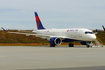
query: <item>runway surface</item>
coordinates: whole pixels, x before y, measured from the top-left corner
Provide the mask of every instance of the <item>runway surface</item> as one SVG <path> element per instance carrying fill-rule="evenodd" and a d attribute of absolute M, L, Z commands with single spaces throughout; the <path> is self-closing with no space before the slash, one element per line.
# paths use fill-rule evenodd
<path fill-rule="evenodd" d="M 101 48 L 103 47 L 93 48 L 87 48 L 83 46 L 68 47 L 66 46 L 51 47 L 41 46 L 0 46 L 0 70 L 105 70 L 105 47 Z"/>

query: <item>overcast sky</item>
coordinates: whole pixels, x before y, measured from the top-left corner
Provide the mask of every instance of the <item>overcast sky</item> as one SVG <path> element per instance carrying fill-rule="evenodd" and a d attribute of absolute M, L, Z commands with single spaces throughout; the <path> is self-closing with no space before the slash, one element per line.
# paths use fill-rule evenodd
<path fill-rule="evenodd" d="M 34 13 L 36 11 L 38 14 L 44 27 L 47 28 L 79 28 L 98 29 L 102 29 L 102 27 L 100 26 L 104 25 L 105 27 L 105 0 L 0 0 L 0 27 L 3 27 L 7 29 L 36 29 L 36 25 Z"/>

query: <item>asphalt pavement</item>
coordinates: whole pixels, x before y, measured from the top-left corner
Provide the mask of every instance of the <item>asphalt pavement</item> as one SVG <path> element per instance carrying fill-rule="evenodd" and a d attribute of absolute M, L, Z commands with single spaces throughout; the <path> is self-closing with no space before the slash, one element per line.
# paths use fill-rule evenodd
<path fill-rule="evenodd" d="M 85 46 L 81 46 L 81 45 L 79 46 L 72 47 L 62 46 L 55 47 L 43 46 L 0 46 L 0 70 L 100 70 L 98 69 L 102 70 L 105 70 L 105 47 L 101 48 L 103 47 L 86 48 Z"/>

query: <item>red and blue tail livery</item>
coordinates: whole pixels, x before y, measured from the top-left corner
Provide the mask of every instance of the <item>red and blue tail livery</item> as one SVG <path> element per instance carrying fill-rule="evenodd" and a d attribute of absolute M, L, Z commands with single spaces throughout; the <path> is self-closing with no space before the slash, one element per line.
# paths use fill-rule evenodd
<path fill-rule="evenodd" d="M 38 15 L 37 12 L 33 12 L 35 13 L 36 22 L 38 31 L 40 29 L 45 29 L 42 24 Z"/>

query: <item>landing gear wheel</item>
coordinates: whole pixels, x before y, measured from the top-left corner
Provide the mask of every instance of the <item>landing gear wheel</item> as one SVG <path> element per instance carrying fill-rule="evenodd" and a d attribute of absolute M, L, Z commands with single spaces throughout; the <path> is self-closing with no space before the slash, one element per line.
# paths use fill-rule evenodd
<path fill-rule="evenodd" d="M 88 45 L 85 47 L 89 48 L 91 46 Z"/>
<path fill-rule="evenodd" d="M 55 45 L 50 45 L 50 47 L 55 47 Z"/>
<path fill-rule="evenodd" d="M 52 45 L 49 46 L 52 47 Z"/>
<path fill-rule="evenodd" d="M 74 45 L 75 44 L 71 43 L 70 42 L 69 47 L 74 47 Z"/>
<path fill-rule="evenodd" d="M 52 46 L 55 47 L 55 45 Z"/>

